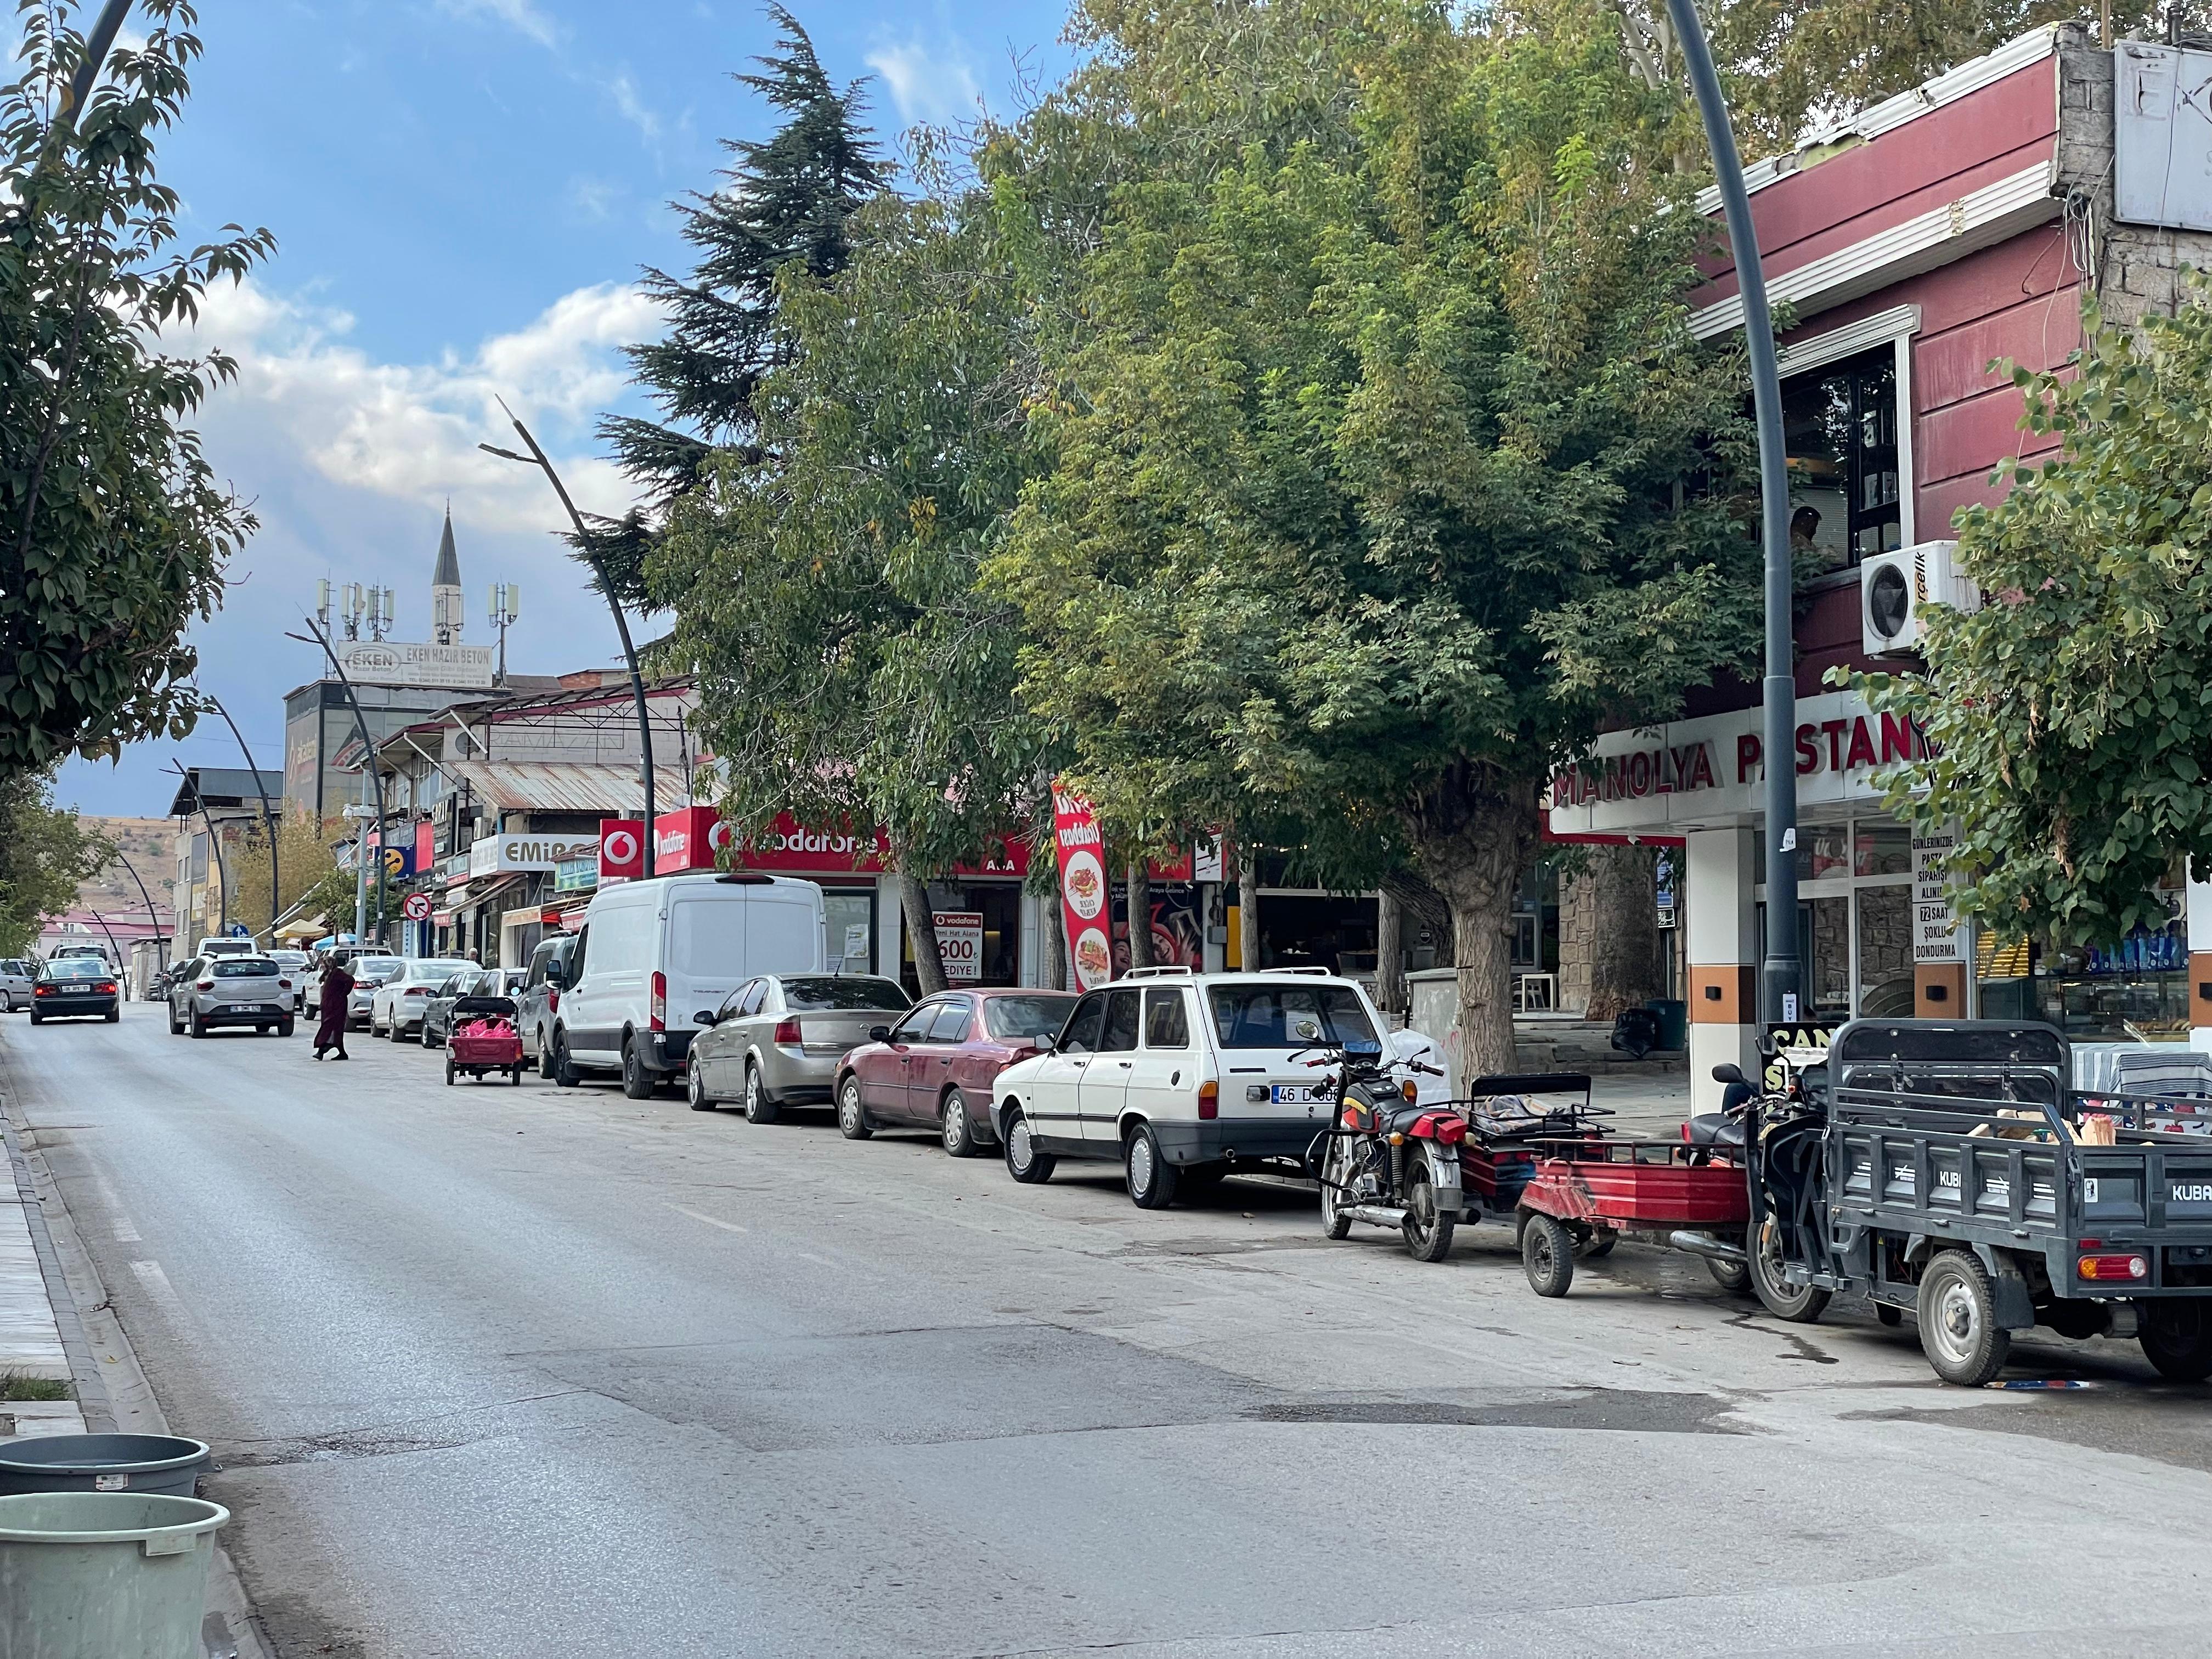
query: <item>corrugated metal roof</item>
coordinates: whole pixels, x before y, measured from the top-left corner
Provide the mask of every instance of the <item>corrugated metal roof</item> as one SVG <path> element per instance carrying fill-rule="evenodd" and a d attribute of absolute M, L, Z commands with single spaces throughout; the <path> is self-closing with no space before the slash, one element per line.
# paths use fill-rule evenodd
<path fill-rule="evenodd" d="M 644 805 L 642 783 L 635 767 L 618 764 L 569 764 L 559 763 L 446 760 L 442 768 L 457 779 L 466 780 L 477 800 L 496 810 L 574 813 L 597 812 L 610 816 L 641 816 Z M 666 812 L 689 802 L 684 775 L 678 769 L 655 768 L 656 811 Z"/>

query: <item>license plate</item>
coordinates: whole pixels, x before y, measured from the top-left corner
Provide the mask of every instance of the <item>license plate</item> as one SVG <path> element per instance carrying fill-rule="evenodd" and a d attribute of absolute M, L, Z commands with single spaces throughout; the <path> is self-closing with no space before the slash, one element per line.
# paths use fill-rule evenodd
<path fill-rule="evenodd" d="M 1321 1103 L 1331 1097 L 1326 1091 L 1316 1085 L 1275 1085 L 1270 1088 L 1270 1103 L 1283 1105 L 1306 1105 Z"/>
<path fill-rule="evenodd" d="M 230 1005 L 227 1011 L 233 1013 L 257 1013 L 267 1011 L 260 1005 Z"/>

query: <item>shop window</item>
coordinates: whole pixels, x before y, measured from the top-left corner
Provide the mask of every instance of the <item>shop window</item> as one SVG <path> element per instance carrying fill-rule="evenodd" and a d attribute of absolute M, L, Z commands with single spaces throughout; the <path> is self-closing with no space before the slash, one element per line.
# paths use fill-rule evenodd
<path fill-rule="evenodd" d="M 1797 830 L 1798 842 L 1796 855 L 1799 881 L 1809 881 L 1848 876 L 1850 872 L 1850 826 L 1846 824 L 1800 825 Z"/>
<path fill-rule="evenodd" d="M 2074 1042 L 2186 1042 L 2191 1024 L 2187 945 L 2179 890 L 2163 893 L 2170 918 L 2161 928 L 2137 927 L 2127 939 L 2111 947 L 2052 947 L 2039 940 L 2000 944 L 1986 933 L 1976 943 L 1975 973 L 1981 1018 L 2043 1021 L 2054 1024 Z"/>
<path fill-rule="evenodd" d="M 1839 570 L 1856 566 L 1864 556 L 1901 545 L 1902 518 L 1894 347 L 1884 346 L 1840 362 L 1788 379 L 1783 385 L 1784 425 L 1792 498 L 1791 541 L 1800 554 L 1812 554 L 1820 570 Z"/>
<path fill-rule="evenodd" d="M 1911 831 L 1902 824 L 1862 818 L 1855 825 L 1853 873 L 1857 877 L 1910 876 L 1912 872 Z"/>
<path fill-rule="evenodd" d="M 824 887 L 823 895 L 826 964 L 830 973 L 870 973 L 874 972 L 877 895 L 874 889 L 844 890 Z"/>

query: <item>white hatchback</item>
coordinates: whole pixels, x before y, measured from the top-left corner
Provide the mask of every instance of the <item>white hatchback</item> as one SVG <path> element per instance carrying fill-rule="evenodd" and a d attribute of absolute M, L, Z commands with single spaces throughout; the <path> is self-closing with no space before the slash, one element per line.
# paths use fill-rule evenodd
<path fill-rule="evenodd" d="M 1061 1158 L 1122 1162 L 1131 1197 L 1142 1208 L 1166 1208 L 1179 1193 L 1210 1187 L 1237 1167 L 1287 1162 L 1299 1166 L 1334 1104 L 1315 1044 L 1372 1054 L 1383 1051 L 1387 1025 L 1358 982 L 1311 969 L 1208 975 L 1167 969 L 1138 971 L 1084 996 L 1050 1047 L 998 1074 L 990 1113 L 1011 1174 L 1024 1183 L 1046 1181 Z M 1432 1045 L 1410 1033 L 1389 1040 L 1393 1054 Z"/>

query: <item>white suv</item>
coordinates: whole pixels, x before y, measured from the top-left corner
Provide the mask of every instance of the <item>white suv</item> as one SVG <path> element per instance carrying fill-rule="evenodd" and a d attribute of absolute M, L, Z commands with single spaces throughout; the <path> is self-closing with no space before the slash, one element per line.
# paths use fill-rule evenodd
<path fill-rule="evenodd" d="M 1182 1192 L 1209 1188 L 1236 1167 L 1275 1159 L 1302 1163 L 1332 1103 L 1325 1066 L 1313 1066 L 1317 1042 L 1372 1054 L 1382 1050 L 1387 1026 L 1358 983 L 1315 969 L 1200 975 L 1181 969 L 1142 969 L 1085 995 L 1048 1048 L 999 1073 L 990 1111 L 1011 1174 L 1027 1184 L 1046 1181 L 1061 1158 L 1121 1161 L 1133 1200 L 1143 1208 L 1164 1208 Z"/>

